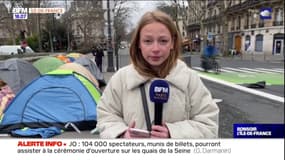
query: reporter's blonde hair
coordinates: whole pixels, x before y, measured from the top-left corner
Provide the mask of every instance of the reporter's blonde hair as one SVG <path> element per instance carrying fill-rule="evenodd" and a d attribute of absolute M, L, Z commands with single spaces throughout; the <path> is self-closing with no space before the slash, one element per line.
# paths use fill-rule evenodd
<path fill-rule="evenodd" d="M 176 27 L 171 17 L 162 11 L 157 10 L 155 11 L 145 13 L 139 22 L 133 34 L 130 47 L 130 53 L 131 61 L 135 68 L 141 75 L 146 76 L 151 78 L 156 77 L 160 78 L 164 78 L 168 75 L 170 71 L 176 64 L 178 58 L 179 58 L 181 50 L 181 36 Z M 150 65 L 143 57 L 141 51 L 139 47 L 140 37 L 140 32 L 142 28 L 148 24 L 153 23 L 153 22 L 157 22 L 161 23 L 167 27 L 170 32 L 172 38 L 173 44 L 173 49 L 169 52 L 171 52 L 168 58 L 161 64 L 159 72 L 152 69 Z"/>

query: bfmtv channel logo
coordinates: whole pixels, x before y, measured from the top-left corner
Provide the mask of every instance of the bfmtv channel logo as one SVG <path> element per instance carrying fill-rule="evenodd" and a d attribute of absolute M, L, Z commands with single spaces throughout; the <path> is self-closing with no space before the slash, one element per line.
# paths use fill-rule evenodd
<path fill-rule="evenodd" d="M 156 101 L 154 102 L 157 102 L 164 103 L 168 101 L 169 93 L 169 88 L 167 87 L 159 86 L 155 86 L 154 89 L 154 93 L 152 98 Z"/>
<path fill-rule="evenodd" d="M 272 9 L 273 8 L 261 8 L 260 11 L 260 19 L 264 19 L 262 20 L 267 19 L 271 19 Z"/>
<path fill-rule="evenodd" d="M 13 19 L 28 19 L 28 8 L 13 8 L 12 11 L 13 15 Z"/>
<path fill-rule="evenodd" d="M 160 87 L 157 86 L 154 88 L 154 92 L 157 93 L 168 93 L 168 89 L 170 88 L 164 87 Z"/>

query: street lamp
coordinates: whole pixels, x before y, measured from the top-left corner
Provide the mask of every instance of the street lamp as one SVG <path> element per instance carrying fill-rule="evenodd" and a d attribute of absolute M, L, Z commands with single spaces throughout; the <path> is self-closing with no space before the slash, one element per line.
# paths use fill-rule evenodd
<path fill-rule="evenodd" d="M 107 0 L 107 15 L 108 31 L 108 40 L 107 47 L 108 63 L 107 72 L 114 72 L 115 70 L 114 71 L 113 58 L 113 50 L 112 45 L 111 24 L 110 9 L 110 0 Z"/>

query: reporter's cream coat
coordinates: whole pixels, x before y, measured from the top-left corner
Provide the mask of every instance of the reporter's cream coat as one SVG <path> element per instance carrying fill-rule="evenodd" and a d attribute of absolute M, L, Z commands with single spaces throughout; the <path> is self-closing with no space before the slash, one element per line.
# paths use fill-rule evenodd
<path fill-rule="evenodd" d="M 168 102 L 163 105 L 163 120 L 169 129 L 171 138 L 216 138 L 218 135 L 218 119 L 219 109 L 213 100 L 209 91 L 203 84 L 196 72 L 188 67 L 185 63 L 180 60 L 179 59 L 177 65 L 172 69 L 170 73 L 165 79 L 170 84 L 170 93 Z M 154 105 L 149 98 L 149 87 L 151 83 L 151 80 L 141 76 L 134 68 L 133 65 L 128 65 L 115 73 L 110 79 L 97 106 L 97 126 L 99 129 L 101 138 L 115 138 L 122 134 L 127 129 L 129 124 L 134 120 L 136 124 L 136 128 L 145 129 L 146 131 L 146 125 L 145 118 L 139 86 L 142 83 L 146 83 L 145 87 L 151 121 L 154 121 Z"/>

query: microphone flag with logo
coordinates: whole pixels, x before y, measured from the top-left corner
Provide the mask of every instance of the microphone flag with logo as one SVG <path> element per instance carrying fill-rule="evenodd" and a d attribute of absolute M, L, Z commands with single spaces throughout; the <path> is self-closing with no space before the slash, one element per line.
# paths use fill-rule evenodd
<path fill-rule="evenodd" d="M 157 79 L 159 80 L 155 80 L 151 83 L 149 91 L 150 99 L 151 101 L 155 103 L 155 114 L 154 119 L 155 125 L 162 125 L 162 117 L 163 103 L 167 103 L 167 102 L 169 98 L 169 94 L 170 88 L 169 90 L 169 85 L 165 80 Z"/>

